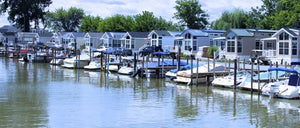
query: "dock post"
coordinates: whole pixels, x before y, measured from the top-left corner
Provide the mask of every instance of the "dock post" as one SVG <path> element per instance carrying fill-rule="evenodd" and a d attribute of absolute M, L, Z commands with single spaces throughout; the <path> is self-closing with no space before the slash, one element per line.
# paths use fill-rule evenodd
<path fill-rule="evenodd" d="M 54 49 L 54 56 L 52 57 L 54 61 L 54 64 L 56 64 L 56 49 Z"/>
<path fill-rule="evenodd" d="M 215 58 L 213 58 L 213 70 L 214 68 L 213 73 L 213 78 L 214 80 L 216 75 L 215 70 Z M 214 54 L 215 54 L 215 53 L 214 52 Z"/>
<path fill-rule="evenodd" d="M 257 68 L 258 72 L 257 74 L 258 76 L 258 95 L 260 95 L 260 66 L 259 57 L 257 57 L 258 66 L 257 64 L 257 66 L 258 70 Z"/>
<path fill-rule="evenodd" d="M 186 56 L 187 61 L 186 59 L 188 65 L 189 63 L 189 56 Z"/>
<path fill-rule="evenodd" d="M 197 78 L 196 83 L 198 84 L 196 84 L 198 87 L 199 79 L 199 68 L 198 70 L 199 64 L 199 58 L 197 58 L 197 68 L 196 72 L 197 72 L 196 76 Z M 190 68 L 193 69 L 193 67 Z"/>
<path fill-rule="evenodd" d="M 191 69 L 191 86 L 193 83 L 193 69 Z M 191 67 L 193 67 L 193 63 L 192 54 L 190 55 L 191 59 Z"/>
<path fill-rule="evenodd" d="M 208 57 L 208 67 L 207 65 L 208 69 L 207 67 L 209 73 L 210 70 L 210 68 L 209 64 L 210 66 L 210 61 Z"/>
<path fill-rule="evenodd" d="M 236 79 L 237 75 L 237 67 L 238 69 L 237 64 L 237 59 L 234 59 L 234 89 L 236 89 L 237 83 L 237 77 Z"/>
<path fill-rule="evenodd" d="M 253 67 L 253 61 L 251 64 L 251 93 L 253 93 L 253 75 L 254 77 L 253 72 L 254 74 Z"/>
<path fill-rule="evenodd" d="M 278 78 L 278 71 L 276 69 L 276 81 Z M 278 62 L 276 60 L 276 68 L 278 68 Z"/>
<path fill-rule="evenodd" d="M 102 70 L 103 72 L 103 52 L 101 52 L 100 59 L 101 72 Z"/>
<path fill-rule="evenodd" d="M 137 54 L 135 52 L 134 54 L 134 74 L 135 74 L 137 70 L 136 71 L 137 65 L 137 57 L 136 59 Z M 121 57 L 120 59 L 120 64 L 121 62 Z M 119 68 L 119 65 L 118 66 Z"/>
<path fill-rule="evenodd" d="M 143 60 L 142 65 L 142 71 L 140 75 L 142 78 L 143 76 L 143 71 L 145 70 L 144 66 L 145 68 L 144 63 L 145 65 L 145 55 L 143 55 L 143 59 L 142 62 Z M 149 58 L 149 55 L 148 56 Z"/>
<path fill-rule="evenodd" d="M 164 57 L 162 55 L 162 65 L 161 78 L 165 77 L 164 76 L 164 62 L 163 64 L 164 60 Z"/>
<path fill-rule="evenodd" d="M 246 60 L 245 62 L 245 57 L 243 60 L 243 70 L 246 70 L 245 66 Z"/>

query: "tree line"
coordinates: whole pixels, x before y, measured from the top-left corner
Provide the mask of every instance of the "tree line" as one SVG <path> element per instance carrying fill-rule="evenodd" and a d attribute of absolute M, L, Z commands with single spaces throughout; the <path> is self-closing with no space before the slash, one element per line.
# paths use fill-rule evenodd
<path fill-rule="evenodd" d="M 248 12 L 247 12 L 241 9 L 236 9 L 232 11 L 226 11 L 222 13 L 222 16 L 211 24 L 212 28 L 217 29 L 227 30 L 231 28 L 251 28 L 268 29 L 272 29 L 274 30 L 279 29 L 283 27 L 295 28 L 299 28 L 300 27 L 299 22 L 300 24 L 300 0 L 262 0 L 263 4 L 259 7 L 251 8 L 252 9 Z"/>
<path fill-rule="evenodd" d="M 21 30 L 26 32 L 30 31 L 31 25 L 32 23 L 34 28 L 38 28 L 41 22 L 44 26 L 44 27 L 55 31 L 68 31 L 91 32 L 104 32 L 109 31 L 120 32 L 133 31 L 148 32 L 152 30 L 170 30 L 179 31 L 185 28 L 196 29 L 203 29 L 210 28 L 214 29 L 227 30 L 231 28 L 249 28 L 272 29 L 279 29 L 283 27 L 299 28 L 300 6 L 300 0 L 262 0 L 263 4 L 259 7 L 252 8 L 251 11 L 247 12 L 241 9 L 237 9 L 223 12 L 221 17 L 211 23 L 208 22 L 209 15 L 201 7 L 198 0 L 176 0 L 175 12 L 173 18 L 179 20 L 178 24 L 171 21 L 167 21 L 160 16 L 154 16 L 153 12 L 143 11 L 142 13 L 131 16 L 126 16 L 118 14 L 110 17 L 103 18 L 100 16 L 85 15 L 84 10 L 79 8 L 73 7 L 68 9 L 60 8 L 52 12 L 46 11 L 44 10 L 52 4 L 52 0 L 0 0 L 0 14 L 8 12 L 8 20 Z"/>

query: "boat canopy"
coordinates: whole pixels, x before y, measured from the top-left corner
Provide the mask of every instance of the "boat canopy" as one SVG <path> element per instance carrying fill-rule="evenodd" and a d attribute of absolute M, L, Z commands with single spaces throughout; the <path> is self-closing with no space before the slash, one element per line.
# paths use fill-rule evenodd
<path fill-rule="evenodd" d="M 300 65 L 300 62 L 291 62 L 291 65 Z"/>
<path fill-rule="evenodd" d="M 271 71 L 285 71 L 286 72 L 298 74 L 299 73 L 295 70 L 284 68 L 270 68 L 268 69 L 269 73 Z"/>

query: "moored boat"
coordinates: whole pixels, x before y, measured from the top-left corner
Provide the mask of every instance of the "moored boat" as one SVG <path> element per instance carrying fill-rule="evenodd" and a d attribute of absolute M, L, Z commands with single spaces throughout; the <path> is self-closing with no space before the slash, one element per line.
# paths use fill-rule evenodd
<path fill-rule="evenodd" d="M 290 74 L 288 79 L 274 82 L 270 82 L 273 80 L 271 78 L 270 81 L 267 85 L 262 88 L 262 94 L 267 96 L 279 98 L 283 98 L 290 99 L 299 98 L 299 84 L 300 80 L 298 72 L 296 70 L 281 68 L 269 68 L 268 71 L 284 71 Z"/>

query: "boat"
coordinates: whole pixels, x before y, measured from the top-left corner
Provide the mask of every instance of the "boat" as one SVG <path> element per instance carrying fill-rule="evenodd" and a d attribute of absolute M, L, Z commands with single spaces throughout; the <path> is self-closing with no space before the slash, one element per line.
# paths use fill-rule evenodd
<path fill-rule="evenodd" d="M 27 58 L 29 62 L 43 62 L 48 63 L 53 59 L 49 56 L 48 56 L 46 52 L 38 51 L 36 53 L 32 52 L 27 53 Z"/>
<path fill-rule="evenodd" d="M 177 67 L 177 62 L 175 59 L 174 61 L 170 60 L 165 60 L 162 62 L 156 62 L 158 61 L 146 63 L 144 67 L 144 76 L 151 77 L 158 77 L 158 75 L 162 76 L 166 76 L 164 75 L 171 69 L 176 69 Z M 180 65 L 182 66 L 186 66 L 187 64 L 186 62 L 182 61 L 180 61 Z"/>
<path fill-rule="evenodd" d="M 51 65 L 62 65 L 64 60 L 66 57 L 64 54 L 59 54 L 61 55 L 56 55 L 50 62 Z"/>
<path fill-rule="evenodd" d="M 258 75 L 254 74 L 253 76 L 252 89 L 254 91 L 258 91 L 259 87 L 260 89 L 261 90 L 263 86 L 264 86 L 269 82 L 269 78 L 271 77 L 272 79 L 276 79 L 276 76 L 278 80 L 283 80 L 288 78 L 285 76 L 285 72 L 283 71 L 271 71 L 272 73 L 267 72 L 263 72 L 259 73 L 259 82 L 258 79 Z M 251 90 L 251 76 L 247 78 L 243 83 L 239 85 L 239 88 L 243 90 Z M 272 76 L 268 76 L 271 74 Z"/>
<path fill-rule="evenodd" d="M 176 78 L 177 75 L 176 75 L 178 71 L 178 69 L 173 69 L 167 72 L 166 73 L 165 75 L 168 80 L 172 80 Z M 189 70 L 191 69 L 191 65 L 187 65 L 180 67 L 180 71 Z"/>
<path fill-rule="evenodd" d="M 212 81 L 212 85 L 217 86 L 232 88 L 235 86 L 237 87 L 247 79 L 247 77 L 251 76 L 251 74 L 247 71 L 243 70 L 245 71 L 238 71 L 236 74 L 236 86 L 234 83 L 234 74 L 233 72 L 229 73 L 229 75 L 221 77 L 216 78 Z"/>
<path fill-rule="evenodd" d="M 131 66 L 122 66 L 118 71 L 119 74 L 128 75 L 132 75 L 134 71 L 134 68 Z"/>
<path fill-rule="evenodd" d="M 63 67 L 68 68 L 83 68 L 83 67 L 88 65 L 90 61 L 90 57 L 88 55 L 84 54 L 79 56 L 78 55 L 78 59 L 76 56 L 71 58 L 66 58 L 63 62 L 65 63 L 61 66 Z"/>
<path fill-rule="evenodd" d="M 99 61 L 96 59 L 95 59 L 91 61 L 88 65 L 84 66 L 84 69 L 89 70 L 96 70 L 97 71 L 101 69 L 101 65 Z"/>
<path fill-rule="evenodd" d="M 265 86 L 262 89 L 262 94 L 266 96 L 277 98 L 283 98 L 290 99 L 299 98 L 299 83 L 300 81 L 298 72 L 296 70 L 283 68 L 269 68 L 268 71 L 284 71 L 287 73 L 289 73 L 289 78 L 285 80 L 283 80 L 272 82 L 272 80 L 270 77 L 270 82 Z M 272 76 L 271 74 L 270 76 Z"/>
<path fill-rule="evenodd" d="M 177 72 L 177 78 L 173 80 L 176 81 L 174 82 L 181 83 L 191 84 L 202 83 L 211 82 L 211 80 L 207 81 L 207 76 L 211 76 L 215 75 L 218 76 L 228 74 L 228 71 L 226 71 L 224 66 L 219 64 L 215 64 L 215 67 L 213 67 L 213 64 L 206 64 L 189 70 L 181 71 Z M 198 74 L 197 73 L 197 68 L 198 70 Z M 198 76 L 198 80 L 197 81 L 197 76 Z"/>

